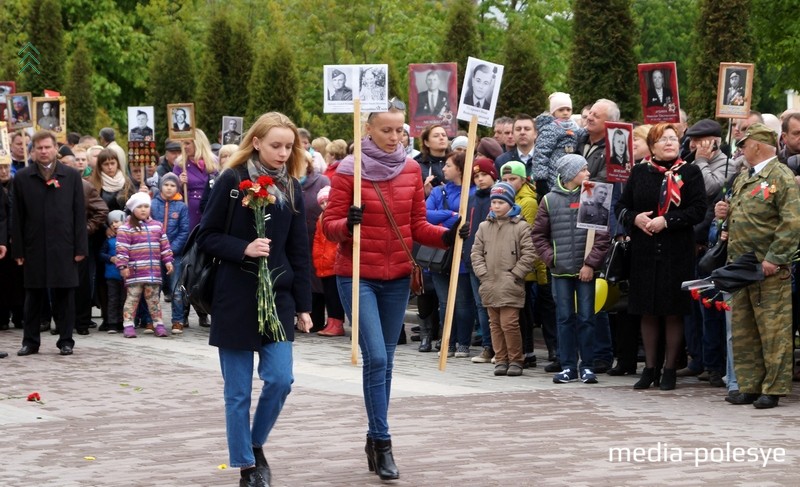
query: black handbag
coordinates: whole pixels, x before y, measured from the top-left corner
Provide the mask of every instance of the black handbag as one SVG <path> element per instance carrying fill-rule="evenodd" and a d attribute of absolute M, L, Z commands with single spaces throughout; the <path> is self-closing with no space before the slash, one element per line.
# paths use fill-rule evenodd
<path fill-rule="evenodd" d="M 198 224 L 191 232 L 187 240 L 186 249 L 182 261 L 182 266 L 179 284 L 185 299 L 198 313 L 211 314 L 212 302 L 214 291 L 214 282 L 217 268 L 219 264 L 218 260 L 200 249 L 196 241 L 200 226 Z M 238 182 L 236 187 L 231 190 L 225 225 L 225 232 L 229 234 L 234 206 L 239 197 Z M 238 170 L 235 170 L 238 181 L 240 177 Z"/>
<path fill-rule="evenodd" d="M 427 270 L 445 275 L 449 275 L 451 270 L 452 258 L 452 247 L 445 249 L 422 245 L 419 245 L 415 250 L 414 259 L 421 268 Z M 449 210 L 449 206 L 444 188 L 442 188 L 443 204 L 443 209 Z"/>
<path fill-rule="evenodd" d="M 624 238 L 621 240 L 616 240 L 612 242 L 612 246 L 607 255 L 603 273 L 603 278 L 609 283 L 617 283 L 628 280 L 630 276 L 631 258 L 630 241 Z M 624 228 L 622 221 L 627 209 L 623 209 L 618 219 L 618 228 Z"/>
<path fill-rule="evenodd" d="M 697 266 L 699 277 L 705 277 L 710 276 L 713 271 L 726 265 L 727 257 L 727 240 L 724 241 L 718 241 L 713 247 L 709 248 L 703 256 L 699 260 Z"/>

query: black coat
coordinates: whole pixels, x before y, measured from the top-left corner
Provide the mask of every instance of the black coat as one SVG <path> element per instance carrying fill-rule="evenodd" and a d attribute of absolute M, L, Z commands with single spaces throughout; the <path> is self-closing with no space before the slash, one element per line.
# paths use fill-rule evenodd
<path fill-rule="evenodd" d="M 616 204 L 615 211 L 617 215 L 627 208 L 623 221 L 631 236 L 631 254 L 630 288 L 628 313 L 638 315 L 647 314 L 660 316 L 685 315 L 690 312 L 690 293 L 680 290 L 682 282 L 695 278 L 695 248 L 693 226 L 704 219 L 706 208 L 705 186 L 700 169 L 693 165 L 685 164 L 678 170 L 684 183 L 681 189 L 681 204 L 677 207 L 671 206 L 665 215 L 668 227 L 660 233 L 648 236 L 633 224 L 636 215 L 642 212 L 652 211 L 651 219 L 656 217 L 660 188 L 664 175 L 645 162 L 634 166 L 621 198 Z"/>
<path fill-rule="evenodd" d="M 238 188 L 238 181 L 248 178 L 246 168 L 239 167 L 233 170 L 227 170 L 218 176 L 201 220 L 198 242 L 202 250 L 221 259 L 216 275 L 212 311 L 214 317 L 209 342 L 213 346 L 244 350 L 256 350 L 271 339 L 258 333 L 256 294 L 257 290 L 257 272 L 256 260 L 245 256 L 244 252 L 248 244 L 257 238 L 254 222 L 254 211 L 241 205 L 243 193 L 235 200 L 229 235 L 225 233 L 225 223 L 231 190 Z M 288 340 L 294 340 L 294 317 L 297 312 L 311 312 L 310 255 L 302 194 L 299 182 L 293 179 L 296 213 L 287 205 L 280 207 L 276 204 L 267 207 L 271 217 L 266 226 L 266 237 L 271 239 L 268 263 L 273 275 L 278 314 Z"/>
<path fill-rule="evenodd" d="M 58 182 L 59 187 L 48 186 L 38 171 L 38 166 L 34 164 L 18 171 L 13 181 L 13 234 L 12 257 L 24 259 L 24 284 L 26 288 L 68 288 L 78 286 L 78 272 L 75 256 L 88 256 L 88 243 L 83 186 L 80 173 L 57 161 L 53 176 Z"/>

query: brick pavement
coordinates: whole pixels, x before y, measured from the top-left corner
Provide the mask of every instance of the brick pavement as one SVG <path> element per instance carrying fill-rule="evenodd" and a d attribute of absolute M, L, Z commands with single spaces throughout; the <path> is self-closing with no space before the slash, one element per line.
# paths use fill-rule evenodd
<path fill-rule="evenodd" d="M 446 372 L 438 372 L 436 354 L 419 354 L 413 343 L 398 348 L 390 422 L 401 479 L 390 484 L 400 486 L 669 485 L 798 485 L 798 402 L 795 393 L 774 410 L 759 411 L 749 406 L 730 406 L 722 401 L 722 391 L 690 379 L 679 379 L 679 388 L 671 392 L 631 390 L 635 378 L 600 376 L 600 385 L 554 384 L 542 369 L 526 370 L 522 378 L 493 377 L 491 365 L 450 358 Z M 20 330 L 0 331 L 0 349 L 12 353 L 0 362 L 0 486 L 237 486 L 238 471 L 217 467 L 227 463 L 221 381 L 214 347 L 207 346 L 207 331 L 194 326 L 181 336 L 161 339 L 143 335 L 133 341 L 94 331 L 89 337 L 76 336 L 75 356 L 58 357 L 54 336 L 44 336 L 39 356 L 14 356 L 21 342 Z M 380 479 L 367 471 L 363 450 L 365 425 L 359 368 L 349 364 L 349 343 L 344 339 L 301 335 L 295 345 L 295 385 L 281 417 L 265 449 L 277 486 L 334 486 L 381 485 Z M 785 458 L 767 465 L 719 461 L 695 466 L 694 448 L 725 448 L 728 441 L 734 447 L 785 448 Z M 654 462 L 609 461 L 609 448 L 651 448 Z M 654 458 L 659 441 L 672 461 Z M 38 391 L 43 403 L 26 402 L 27 394 Z"/>

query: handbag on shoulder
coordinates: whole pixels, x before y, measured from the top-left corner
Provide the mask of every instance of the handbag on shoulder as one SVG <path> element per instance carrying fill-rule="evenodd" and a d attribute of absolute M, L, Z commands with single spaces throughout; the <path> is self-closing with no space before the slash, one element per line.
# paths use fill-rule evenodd
<path fill-rule="evenodd" d="M 391 212 L 388 207 L 377 183 L 373 181 L 373 186 L 380 199 L 386 215 L 394 231 L 402 245 L 412 265 L 412 269 L 410 277 L 410 289 L 413 294 L 417 296 L 424 294 L 424 283 L 422 269 L 415 260 L 414 257 L 406 244 L 394 219 Z"/>
<path fill-rule="evenodd" d="M 614 240 L 610 249 L 607 255 L 602 277 L 609 283 L 617 283 L 628 280 L 630 276 L 630 263 L 631 259 L 630 242 L 627 238 L 627 229 L 625 229 L 625 237 L 620 240 Z M 618 228 L 625 228 L 623 224 L 623 218 L 628 209 L 623 209 L 618 218 Z"/>

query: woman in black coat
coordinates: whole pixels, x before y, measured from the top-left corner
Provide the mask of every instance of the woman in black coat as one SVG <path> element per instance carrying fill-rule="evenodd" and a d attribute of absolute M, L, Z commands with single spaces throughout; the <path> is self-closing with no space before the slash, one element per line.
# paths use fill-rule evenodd
<path fill-rule="evenodd" d="M 693 226 L 703 220 L 706 208 L 705 188 L 701 172 L 696 166 L 684 163 L 679 157 L 680 144 L 675 127 L 670 124 L 657 124 L 649 131 L 647 140 L 652 156 L 634 166 L 621 198 L 614 209 L 630 232 L 632 253 L 628 313 L 642 316 L 641 329 L 646 359 L 646 367 L 634 388 L 643 389 L 659 383 L 660 364 L 656 364 L 659 334 L 659 322 L 662 318 L 666 325 L 666 353 L 663 377 L 660 381 L 662 391 L 675 388 L 675 363 L 683 342 L 683 316 L 690 313 L 690 294 L 681 290 L 682 282 L 694 278 L 695 254 Z"/>
<path fill-rule="evenodd" d="M 228 161 L 226 169 L 217 179 L 201 221 L 198 242 L 202 250 L 221 260 L 216 273 L 212 310 L 215 319 L 211 325 L 210 344 L 218 348 L 224 384 L 227 436 L 231 467 L 240 467 L 244 485 L 269 485 L 270 472 L 262 448 L 292 386 L 292 343 L 296 316 L 298 330 L 308 332 L 312 326 L 311 317 L 310 256 L 301 187 L 297 179 L 306 166 L 295 124 L 282 114 L 271 112 L 261 116 L 245 135 L 239 149 Z M 257 259 L 268 256 L 269 269 L 273 272 L 273 286 L 278 315 L 286 336 L 286 341 L 277 341 L 269 334 L 259 334 L 257 318 Z M 270 175 L 280 192 L 278 202 L 267 207 L 266 238 L 257 238 L 253 210 L 242 205 L 243 192 L 237 191 L 242 180 L 255 180 L 261 175 Z M 264 383 L 251 427 L 250 412 L 254 351 L 259 355 L 258 374 Z M 230 203 L 233 207 L 230 229 L 226 231 L 226 219 Z"/>

